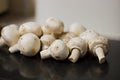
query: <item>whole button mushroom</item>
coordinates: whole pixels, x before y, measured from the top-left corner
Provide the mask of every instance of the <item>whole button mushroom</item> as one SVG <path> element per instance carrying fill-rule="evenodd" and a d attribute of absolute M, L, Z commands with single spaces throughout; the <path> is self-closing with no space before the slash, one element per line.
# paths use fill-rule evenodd
<path fill-rule="evenodd" d="M 86 28 L 82 25 L 76 22 L 74 23 L 72 23 L 69 28 L 69 32 L 71 32 L 77 35 L 78 37 L 82 32 L 86 31 Z"/>
<path fill-rule="evenodd" d="M 41 59 L 45 59 L 51 57 L 52 57 L 57 60 L 63 60 L 67 58 L 69 54 L 69 50 L 65 43 L 61 40 L 55 40 L 47 50 L 44 50 L 40 52 L 41 58 Z"/>
<path fill-rule="evenodd" d="M 107 38 L 100 36 L 98 37 L 97 37 L 94 39 L 89 41 L 88 46 L 89 44 L 89 50 L 93 55 L 98 57 L 99 61 L 100 65 L 101 64 L 105 62 L 105 57 L 109 50 L 109 42 Z"/>
<path fill-rule="evenodd" d="M 81 34 L 80 37 L 85 40 L 86 40 L 88 44 L 89 52 L 90 52 L 96 56 L 98 57 L 100 65 L 101 64 L 105 62 L 105 53 L 107 53 L 109 49 L 107 48 L 109 48 L 109 44 L 108 39 L 99 35 L 99 34 L 92 30 L 87 30 Z"/>
<path fill-rule="evenodd" d="M 80 58 L 78 57 L 82 57 L 86 54 L 87 50 L 87 45 L 86 41 L 85 41 L 79 37 L 74 37 L 76 38 L 72 38 L 67 44 L 67 45 L 70 49 L 71 54 L 70 55 L 68 59 L 72 62 L 74 63 Z"/>
<path fill-rule="evenodd" d="M 19 39 L 17 44 L 9 49 L 10 52 L 13 53 L 19 50 L 21 54 L 25 55 L 26 56 L 33 56 L 37 54 L 37 53 L 40 49 L 41 45 L 40 40 L 35 34 L 31 33 L 28 33 L 24 34 L 24 35 L 19 38 L 21 39 Z"/>
<path fill-rule="evenodd" d="M 40 38 L 40 39 L 42 43 L 42 50 L 48 49 L 49 47 L 55 39 L 55 37 L 51 35 L 47 34 L 46 34 L 44 35 Z"/>
<path fill-rule="evenodd" d="M 18 30 L 18 26 L 14 24 L 10 24 L 12 25 L 5 26 L 2 30 L 1 32 L 0 45 L 1 46 L 5 44 L 9 46 L 10 47 L 14 45 L 18 42 L 20 36 Z"/>
<path fill-rule="evenodd" d="M 43 32 L 45 32 L 47 34 L 51 34 L 55 36 L 56 35 L 58 35 L 62 33 L 64 29 L 64 23 L 60 20 L 56 18 L 52 17 L 51 17 L 47 19 L 45 25 L 46 26 L 43 26 L 42 30 L 43 28 Z"/>
<path fill-rule="evenodd" d="M 23 24 L 22 24 L 19 29 L 20 36 L 21 35 L 28 33 L 33 33 L 37 35 L 37 36 L 41 36 L 43 33 L 41 27 L 38 23 L 34 22 L 27 22 Z"/>

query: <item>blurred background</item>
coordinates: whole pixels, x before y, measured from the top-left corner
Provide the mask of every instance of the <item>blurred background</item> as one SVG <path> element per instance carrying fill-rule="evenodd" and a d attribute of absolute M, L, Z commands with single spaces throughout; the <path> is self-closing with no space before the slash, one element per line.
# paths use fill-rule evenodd
<path fill-rule="evenodd" d="M 67 30 L 69 25 L 73 23 L 73 22 L 77 22 L 83 24 L 86 28 L 90 28 L 109 38 L 110 39 L 116 40 L 120 40 L 120 4 L 120 0 L 0 0 L 0 27 L 4 27 L 6 25 L 14 23 L 19 25 L 27 21 L 35 21 L 41 24 L 42 25 L 44 25 L 46 19 L 50 17 L 56 17 L 62 20 L 65 24 L 65 29 Z"/>
<path fill-rule="evenodd" d="M 16 24 L 20 24 L 26 21 L 29 21 L 34 19 L 35 13 L 35 0 L 0 0 L 0 26 L 2 26 L 2 27 L 9 24 L 15 23 Z"/>

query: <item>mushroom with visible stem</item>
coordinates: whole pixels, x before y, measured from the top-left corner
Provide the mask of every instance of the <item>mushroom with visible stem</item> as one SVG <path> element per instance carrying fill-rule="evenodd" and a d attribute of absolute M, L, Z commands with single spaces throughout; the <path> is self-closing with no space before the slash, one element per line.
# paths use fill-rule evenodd
<path fill-rule="evenodd" d="M 69 32 L 71 32 L 77 35 L 78 37 L 82 32 L 86 31 L 86 28 L 82 25 L 76 22 L 74 23 L 72 23 L 69 28 Z"/>
<path fill-rule="evenodd" d="M 55 39 L 55 37 L 51 35 L 47 34 L 43 35 L 40 39 L 42 43 L 42 50 L 48 49 L 48 48 L 52 43 Z"/>
<path fill-rule="evenodd" d="M 61 40 L 55 40 L 50 46 L 47 50 L 44 50 L 40 52 L 41 59 L 45 59 L 51 57 L 52 57 L 57 60 L 63 60 L 67 58 L 69 54 L 69 50 L 65 43 Z"/>
<path fill-rule="evenodd" d="M 107 38 L 100 36 L 96 37 L 95 39 L 91 40 L 90 40 L 88 44 L 89 44 L 89 50 L 93 55 L 98 57 L 99 61 L 100 64 L 104 63 L 106 59 L 105 58 L 105 57 L 109 50 L 109 42 Z"/>
<path fill-rule="evenodd" d="M 21 35 L 28 33 L 33 33 L 37 35 L 37 36 L 41 36 L 43 33 L 41 27 L 38 23 L 34 22 L 27 22 L 23 24 L 22 24 L 19 29 L 20 36 Z"/>
<path fill-rule="evenodd" d="M 51 34 L 55 36 L 56 38 L 57 36 L 55 35 L 59 35 L 63 33 L 64 29 L 64 23 L 60 20 L 56 18 L 52 17 L 51 17 L 47 19 L 45 24 L 46 25 L 42 27 L 44 28 L 42 28 L 44 33 L 47 34 Z"/>
<path fill-rule="evenodd" d="M 26 56 L 32 56 L 36 55 L 39 50 L 40 50 L 41 44 L 40 40 L 35 34 L 31 33 L 27 33 L 23 35 L 23 37 L 22 35 L 18 41 L 18 43 L 14 46 L 10 48 L 9 49 L 10 52 L 13 53 L 17 51 L 20 51 L 20 53 Z"/>
<path fill-rule="evenodd" d="M 70 49 L 71 53 L 68 59 L 72 62 L 74 63 L 80 58 L 78 57 L 82 57 L 86 54 L 87 50 L 87 45 L 86 41 L 85 41 L 79 37 L 74 37 L 76 38 L 72 38 L 67 44 L 67 45 Z"/>
<path fill-rule="evenodd" d="M 18 41 L 20 36 L 18 30 L 18 26 L 14 24 L 10 24 L 12 25 L 5 26 L 2 30 L 1 33 L 0 42 L 0 46 L 3 46 L 5 44 L 9 46 L 10 47 L 14 46 L 17 42 Z"/>
<path fill-rule="evenodd" d="M 84 32 L 80 35 L 81 38 L 87 41 L 89 50 L 91 53 L 98 57 L 100 65 L 101 64 L 105 62 L 105 53 L 107 53 L 109 48 L 109 44 L 108 39 L 99 35 L 99 34 L 92 30 L 88 30 Z"/>

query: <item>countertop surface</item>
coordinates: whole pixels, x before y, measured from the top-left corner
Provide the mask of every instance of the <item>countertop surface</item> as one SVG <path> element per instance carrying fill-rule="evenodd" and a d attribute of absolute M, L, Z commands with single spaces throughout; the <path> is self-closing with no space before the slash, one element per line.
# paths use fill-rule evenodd
<path fill-rule="evenodd" d="M 9 48 L 5 46 L 0 48 L 0 80 L 120 80 L 120 45 L 120 41 L 112 41 L 111 39 L 111 46 L 109 54 L 107 55 L 107 59 L 105 63 L 103 64 L 99 64 L 97 58 L 93 57 L 90 55 L 89 54 L 84 57 L 85 58 L 80 58 L 77 63 L 74 64 L 68 61 L 69 60 L 61 61 L 57 61 L 53 59 L 49 59 L 43 60 L 40 59 L 39 54 L 34 57 L 26 57 L 22 55 L 19 54 L 19 52 L 12 54 L 9 53 L 8 49 Z"/>

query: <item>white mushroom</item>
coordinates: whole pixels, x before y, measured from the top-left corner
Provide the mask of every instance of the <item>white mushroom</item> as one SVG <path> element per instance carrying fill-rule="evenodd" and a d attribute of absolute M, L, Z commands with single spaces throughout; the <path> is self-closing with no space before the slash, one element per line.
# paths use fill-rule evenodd
<path fill-rule="evenodd" d="M 42 50 L 48 49 L 48 48 L 52 43 L 55 39 L 55 37 L 51 35 L 46 34 L 44 35 L 40 38 L 40 39 L 42 43 Z"/>
<path fill-rule="evenodd" d="M 23 34 L 25 35 L 21 36 L 17 44 L 9 49 L 10 52 L 13 53 L 19 50 L 21 54 L 25 55 L 26 56 L 33 56 L 37 54 L 37 53 L 40 49 L 41 45 L 40 40 L 35 34 L 31 33 L 26 33 L 28 34 Z"/>
<path fill-rule="evenodd" d="M 22 24 L 19 29 L 20 36 L 21 35 L 28 33 L 33 33 L 37 35 L 37 36 L 41 36 L 43 33 L 41 27 L 38 23 L 34 22 L 27 22 L 23 24 Z"/>
<path fill-rule="evenodd" d="M 1 46 L 5 44 L 9 46 L 10 47 L 16 44 L 20 36 L 18 30 L 18 26 L 14 24 L 10 24 L 12 25 L 5 26 L 2 30 L 1 32 L 0 45 Z"/>
<path fill-rule="evenodd" d="M 71 32 L 77 35 L 78 37 L 82 32 L 86 31 L 86 28 L 82 25 L 78 23 L 74 22 L 76 23 L 72 23 L 69 28 L 69 32 Z"/>
<path fill-rule="evenodd" d="M 52 17 L 48 18 L 45 24 L 45 26 L 43 26 L 42 30 L 43 28 L 43 32 L 45 32 L 47 34 L 59 35 L 60 34 L 64 31 L 64 23 L 60 20 L 56 18 Z"/>
<path fill-rule="evenodd" d="M 67 45 L 70 49 L 71 54 L 70 55 L 68 59 L 72 62 L 74 63 L 80 58 L 78 57 L 82 57 L 86 54 L 87 50 L 87 45 L 86 41 L 85 41 L 79 37 L 74 37 L 76 38 L 72 38 L 67 44 Z"/>
<path fill-rule="evenodd" d="M 105 62 L 105 57 L 109 50 L 109 42 L 107 38 L 100 36 L 98 37 L 97 37 L 94 39 L 89 41 L 88 46 L 89 44 L 89 50 L 93 55 L 98 57 L 99 61 L 100 65 L 101 64 Z"/>
<path fill-rule="evenodd" d="M 66 32 L 62 33 L 59 37 L 62 41 L 63 40 L 64 43 L 68 43 L 69 40 L 75 37 L 76 37 L 78 36 L 71 32 Z"/>
<path fill-rule="evenodd" d="M 45 59 L 51 57 L 52 57 L 57 60 L 63 60 L 67 58 L 69 54 L 69 49 L 68 48 L 62 40 L 55 40 L 47 50 L 44 50 L 40 52 L 41 58 L 41 59 Z"/>
<path fill-rule="evenodd" d="M 98 57 L 100 65 L 101 64 L 105 62 L 105 54 L 108 52 L 109 48 L 109 44 L 108 39 L 101 36 L 99 34 L 92 30 L 88 30 L 84 32 L 80 35 L 81 38 L 87 41 L 89 50 L 91 53 Z"/>

